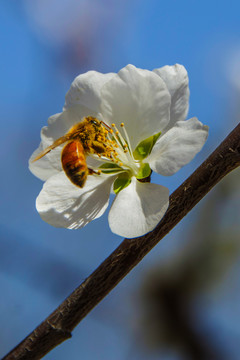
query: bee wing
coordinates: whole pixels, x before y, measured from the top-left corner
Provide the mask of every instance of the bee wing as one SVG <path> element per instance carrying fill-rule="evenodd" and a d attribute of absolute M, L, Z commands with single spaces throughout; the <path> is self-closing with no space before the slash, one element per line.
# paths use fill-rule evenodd
<path fill-rule="evenodd" d="M 52 150 L 70 139 L 72 136 L 72 134 L 68 134 L 54 141 L 52 145 L 49 146 L 37 155 L 32 161 L 33 162 L 34 162 L 42 158 L 43 157 Z"/>

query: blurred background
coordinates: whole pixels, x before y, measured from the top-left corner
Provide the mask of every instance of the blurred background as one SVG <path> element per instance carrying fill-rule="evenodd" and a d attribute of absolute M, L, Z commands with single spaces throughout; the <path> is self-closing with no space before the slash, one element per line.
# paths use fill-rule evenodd
<path fill-rule="evenodd" d="M 0 0 L 0 69 L 1 75 L 0 98 L 1 129 L 0 228 L 0 317 L 1 321 L 0 356 L 5 355 L 44 319 L 118 246 L 122 239 L 109 231 L 106 214 L 79 231 L 52 228 L 41 220 L 35 208 L 35 199 L 43 184 L 28 171 L 28 159 L 39 143 L 40 128 L 46 124 L 49 116 L 61 111 L 66 93 L 75 76 L 92 69 L 102 72 L 116 72 L 129 63 L 149 70 L 166 65 L 183 64 L 189 72 L 191 95 L 189 117 L 196 116 L 204 123 L 210 126 L 210 136 L 204 148 L 193 161 L 171 178 L 153 176 L 152 181 L 169 187 L 172 193 L 214 149 L 235 126 L 240 119 L 240 1 L 210 1 L 114 0 Z M 73 333 L 73 337 L 46 355 L 46 359 L 98 359 L 111 360 L 145 359 L 186 360 L 190 359 L 210 360 L 239 360 L 240 316 L 239 244 L 240 200 L 239 170 L 235 170 L 218 185 L 191 212 L 82 322 Z"/>

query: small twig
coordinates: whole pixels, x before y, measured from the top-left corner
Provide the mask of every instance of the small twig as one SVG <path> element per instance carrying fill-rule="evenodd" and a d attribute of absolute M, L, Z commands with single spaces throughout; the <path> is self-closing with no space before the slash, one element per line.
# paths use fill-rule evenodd
<path fill-rule="evenodd" d="M 128 273 L 194 206 L 226 175 L 240 165 L 240 123 L 209 157 L 170 197 L 170 205 L 164 217 L 154 231 L 142 237 L 133 239 L 125 239 L 115 251 L 58 307 L 58 308 L 12 351 L 2 359 L 4 360 L 15 360 L 40 359 L 52 349 L 59 344 L 70 337 L 73 329 Z"/>

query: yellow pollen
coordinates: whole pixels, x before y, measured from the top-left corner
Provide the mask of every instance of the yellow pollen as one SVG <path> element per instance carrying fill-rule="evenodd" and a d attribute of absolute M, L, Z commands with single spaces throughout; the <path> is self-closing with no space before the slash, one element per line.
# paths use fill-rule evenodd
<path fill-rule="evenodd" d="M 123 163 L 121 162 L 118 164 L 121 166 L 123 166 Z"/>
<path fill-rule="evenodd" d="M 119 133 L 119 131 L 116 131 L 116 135 L 120 134 Z"/>
<path fill-rule="evenodd" d="M 128 149 L 124 149 L 124 153 L 128 152 Z"/>
<path fill-rule="evenodd" d="M 124 144 L 123 147 L 126 148 L 127 148 L 127 144 Z"/>
<path fill-rule="evenodd" d="M 97 173 L 99 176 L 101 174 L 101 170 L 98 170 Z"/>
<path fill-rule="evenodd" d="M 108 131 L 112 134 L 113 134 L 113 130 L 111 129 Z"/>
<path fill-rule="evenodd" d="M 121 123 L 120 126 L 123 127 L 124 127 L 124 123 Z"/>
<path fill-rule="evenodd" d="M 99 158 L 100 157 L 101 159 L 101 154 L 97 153 L 99 154 L 97 154 Z"/>
<path fill-rule="evenodd" d="M 113 123 L 110 125 L 113 127 L 115 127 L 115 124 Z"/>

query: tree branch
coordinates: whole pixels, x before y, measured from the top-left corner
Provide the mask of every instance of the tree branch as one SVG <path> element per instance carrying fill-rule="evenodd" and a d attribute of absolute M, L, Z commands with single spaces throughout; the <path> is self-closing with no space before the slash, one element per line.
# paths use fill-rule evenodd
<path fill-rule="evenodd" d="M 148 252 L 181 220 L 221 179 L 234 169 L 240 165 L 240 123 L 220 145 L 196 171 L 171 195 L 169 207 L 164 217 L 154 231 L 142 237 L 133 239 L 125 239 L 113 253 L 57 308 L 57 309 L 14 349 L 2 359 L 5 360 L 15 360 L 40 359 L 52 349 L 59 344 L 70 337 L 73 329 L 128 273 L 133 267 L 137 265 Z"/>

